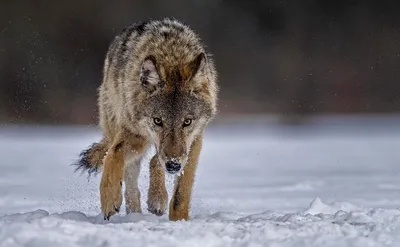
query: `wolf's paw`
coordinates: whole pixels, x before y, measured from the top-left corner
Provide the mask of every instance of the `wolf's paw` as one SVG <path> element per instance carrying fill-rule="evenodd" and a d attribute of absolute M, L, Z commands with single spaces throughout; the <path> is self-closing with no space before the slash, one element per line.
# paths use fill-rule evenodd
<path fill-rule="evenodd" d="M 141 206 L 140 198 L 141 194 L 138 188 L 126 188 L 125 192 L 126 210 L 126 214 L 135 213 L 142 213 Z"/>
<path fill-rule="evenodd" d="M 147 202 L 148 207 L 148 211 L 158 216 L 162 216 L 165 212 L 167 208 L 168 199 L 168 195 L 166 190 L 160 191 L 155 191 L 150 189 Z"/>
<path fill-rule="evenodd" d="M 109 220 L 111 216 L 119 212 L 121 204 L 122 204 L 122 182 L 111 183 L 108 179 L 103 178 L 100 185 L 100 191 L 101 207 L 104 217 L 105 220 Z"/>

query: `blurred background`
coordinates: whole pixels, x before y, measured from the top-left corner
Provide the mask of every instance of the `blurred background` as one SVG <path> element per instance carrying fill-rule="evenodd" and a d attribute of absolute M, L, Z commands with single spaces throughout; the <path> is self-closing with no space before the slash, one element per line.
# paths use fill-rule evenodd
<path fill-rule="evenodd" d="M 103 60 L 108 47 L 114 36 L 129 24 L 149 18 L 172 16 L 185 22 L 198 32 L 215 58 L 220 80 L 219 119 L 231 116 L 249 117 L 268 115 L 276 116 L 285 123 L 300 123 L 312 116 L 331 114 L 387 113 L 392 114 L 400 112 L 400 7 L 396 1 L 320 0 L 291 1 L 279 0 L 197 0 L 77 1 L 42 1 L 0 0 L 0 123 L 5 124 L 76 124 L 91 125 L 97 123 L 96 91 L 101 81 Z"/>

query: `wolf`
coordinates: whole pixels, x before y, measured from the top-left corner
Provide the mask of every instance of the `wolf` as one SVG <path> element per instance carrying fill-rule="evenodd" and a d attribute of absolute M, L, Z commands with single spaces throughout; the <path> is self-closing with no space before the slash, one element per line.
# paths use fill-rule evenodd
<path fill-rule="evenodd" d="M 142 158 L 151 146 L 155 147 L 156 153 L 149 163 L 150 177 L 147 205 L 148 211 L 158 216 L 163 215 L 167 209 L 168 196 L 165 184 L 165 172 L 175 175 L 175 182 L 173 194 L 169 204 L 169 221 L 189 220 L 189 209 L 194 179 L 202 146 L 204 131 L 217 113 L 217 100 L 218 96 L 217 73 L 213 58 L 198 35 L 188 25 L 176 19 L 167 17 L 162 19 L 138 22 L 125 27 L 112 41 L 105 57 L 102 75 L 102 82 L 98 90 L 99 125 L 102 131 L 102 139 L 98 142 L 94 143 L 80 153 L 80 157 L 76 163 L 78 169 L 96 174 L 102 169 L 100 188 L 101 209 L 105 220 L 109 220 L 111 216 L 119 212 L 122 201 L 122 184 L 125 183 L 126 213 L 141 213 L 140 192 L 138 186 L 138 179 Z"/>

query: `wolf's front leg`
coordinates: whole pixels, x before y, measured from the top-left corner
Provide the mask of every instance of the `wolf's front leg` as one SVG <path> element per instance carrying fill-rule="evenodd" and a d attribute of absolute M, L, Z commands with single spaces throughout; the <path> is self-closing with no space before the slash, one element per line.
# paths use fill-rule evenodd
<path fill-rule="evenodd" d="M 147 203 L 148 207 L 148 211 L 158 216 L 160 216 L 164 214 L 167 208 L 168 198 L 168 194 L 165 185 L 165 173 L 163 167 L 159 164 L 159 160 L 156 154 L 151 160 L 150 165 L 150 183 L 148 193 L 148 198 Z"/>
<path fill-rule="evenodd" d="M 101 208 L 105 219 L 109 219 L 113 215 L 118 212 L 122 203 L 122 189 L 121 191 L 124 166 L 124 159 L 123 144 L 121 140 L 121 143 L 118 143 L 110 148 L 106 157 L 104 161 L 104 165 L 102 177 L 100 185 L 100 190 Z"/>
<path fill-rule="evenodd" d="M 170 202 L 169 211 L 169 219 L 172 221 L 185 220 L 189 220 L 189 208 L 194 180 L 196 170 L 199 156 L 201 151 L 202 143 L 202 136 L 199 136 L 193 143 L 189 153 L 188 162 L 184 169 L 184 173 L 177 178 L 175 185 L 174 194 Z"/>
<path fill-rule="evenodd" d="M 100 195 L 102 211 L 105 219 L 109 219 L 113 215 L 118 212 L 122 203 L 122 182 L 124 175 L 125 158 L 127 151 L 135 153 L 139 157 L 141 156 L 147 147 L 147 140 L 137 135 L 132 135 L 123 132 L 117 135 L 105 159 L 102 177 L 100 185 Z"/>

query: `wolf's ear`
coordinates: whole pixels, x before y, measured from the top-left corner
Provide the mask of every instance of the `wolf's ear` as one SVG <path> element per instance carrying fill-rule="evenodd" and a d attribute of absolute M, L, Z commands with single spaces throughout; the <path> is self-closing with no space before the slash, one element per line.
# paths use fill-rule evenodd
<path fill-rule="evenodd" d="M 189 81 L 190 80 L 197 75 L 203 73 L 206 67 L 206 56 L 204 52 L 201 53 L 195 57 L 195 59 L 188 63 L 183 69 L 183 76 L 185 81 Z"/>
<path fill-rule="evenodd" d="M 141 67 L 140 76 L 140 81 L 144 87 L 151 91 L 154 91 L 158 86 L 162 85 L 162 82 L 158 71 L 156 67 L 156 60 L 153 56 L 149 56 L 144 59 L 144 60 Z"/>

